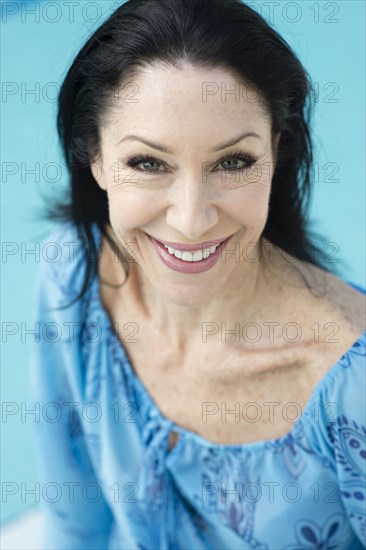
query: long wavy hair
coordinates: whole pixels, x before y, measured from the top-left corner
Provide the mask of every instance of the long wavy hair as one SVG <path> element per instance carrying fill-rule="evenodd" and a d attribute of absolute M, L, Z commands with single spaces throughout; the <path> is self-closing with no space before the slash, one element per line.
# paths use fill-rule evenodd
<path fill-rule="evenodd" d="M 92 230 L 92 224 L 96 224 L 123 265 L 127 279 L 129 272 L 128 262 L 107 232 L 106 226 L 109 222 L 108 194 L 99 187 L 92 174 L 90 164 L 100 151 L 99 130 L 118 90 L 139 74 L 139 70 L 158 61 L 178 67 L 183 60 L 200 69 L 226 68 L 256 90 L 272 122 L 272 135 L 281 132 L 277 153 L 277 165 L 272 180 L 268 217 L 262 236 L 292 256 L 334 273 L 338 270 L 333 263 L 329 266 L 324 249 L 325 238 L 313 232 L 317 242 L 311 240 L 308 216 L 312 183 L 313 153 L 311 126 L 315 100 L 310 76 L 288 44 L 258 13 L 240 0 L 128 0 L 119 7 L 90 37 L 75 57 L 63 81 L 58 98 L 57 129 L 69 177 L 66 195 L 49 200 L 45 206 L 45 219 L 60 222 L 68 221 L 75 224 L 82 249 L 87 251 L 85 277 L 80 292 L 73 301 L 81 299 L 97 273 L 98 253 Z"/>

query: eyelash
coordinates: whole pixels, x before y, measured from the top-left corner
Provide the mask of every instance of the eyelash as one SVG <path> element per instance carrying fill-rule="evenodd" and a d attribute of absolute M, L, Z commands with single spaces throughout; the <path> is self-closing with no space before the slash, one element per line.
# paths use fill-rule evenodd
<path fill-rule="evenodd" d="M 247 166 L 239 168 L 231 168 L 221 171 L 226 172 L 233 173 L 249 169 L 251 166 L 257 162 L 258 158 L 239 150 L 234 152 L 229 156 L 222 157 L 218 162 L 218 165 L 225 161 L 234 159 L 239 160 L 245 162 Z M 161 162 L 156 158 L 150 155 L 138 155 L 131 158 L 126 162 L 127 166 L 131 167 L 137 171 L 147 174 L 152 174 L 161 173 L 157 170 L 144 170 L 138 167 L 139 164 L 143 162 L 151 162 L 166 166 L 164 162 Z"/>

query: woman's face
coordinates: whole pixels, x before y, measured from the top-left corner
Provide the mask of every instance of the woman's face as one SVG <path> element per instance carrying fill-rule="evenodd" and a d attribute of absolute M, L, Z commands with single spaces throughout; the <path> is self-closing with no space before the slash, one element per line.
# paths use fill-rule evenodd
<path fill-rule="evenodd" d="M 108 195 L 111 227 L 124 252 L 136 261 L 131 265 L 147 277 L 153 287 L 173 303 L 185 305 L 197 305 L 209 302 L 226 286 L 239 281 L 252 272 L 255 249 L 249 243 L 257 244 L 267 220 L 271 181 L 275 162 L 271 145 L 271 123 L 256 98 L 256 94 L 224 69 L 198 70 L 189 65 L 179 68 L 156 64 L 143 72 L 115 96 L 111 115 L 101 130 L 101 155 L 91 166 L 95 178 Z M 215 251 L 213 242 L 230 238 Z M 186 245 L 199 245 L 199 250 L 192 253 Z M 167 249 L 161 242 L 175 243 Z"/>

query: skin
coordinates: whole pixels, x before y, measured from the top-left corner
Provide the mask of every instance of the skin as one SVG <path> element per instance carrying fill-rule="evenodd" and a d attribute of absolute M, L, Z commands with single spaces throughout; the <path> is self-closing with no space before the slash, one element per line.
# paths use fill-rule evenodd
<path fill-rule="evenodd" d="M 101 129 L 101 153 L 90 166 L 95 178 L 108 195 L 110 212 L 111 235 L 128 257 L 137 261 L 130 263 L 131 272 L 128 284 L 136 302 L 141 304 L 147 316 L 154 315 L 155 326 L 169 337 L 171 343 L 183 350 L 193 333 L 201 333 L 202 322 L 208 321 L 220 323 L 224 318 L 229 325 L 240 319 L 249 321 L 265 319 L 276 310 L 276 305 L 268 297 L 271 290 L 263 277 L 263 261 L 246 261 L 247 243 L 258 243 L 267 219 L 272 176 L 274 172 L 279 134 L 271 142 L 271 121 L 251 90 L 242 83 L 241 101 L 236 101 L 235 94 L 216 94 L 203 101 L 201 93 L 206 82 L 224 83 L 227 90 L 235 89 L 239 79 L 224 69 L 199 70 L 187 64 L 178 68 L 156 64 L 143 71 L 133 82 L 138 87 L 137 102 L 116 102 L 106 122 Z M 175 272 L 162 263 L 146 233 L 160 240 L 196 244 L 233 235 L 229 250 L 239 247 L 240 261 L 231 253 L 208 271 L 194 275 Z M 223 172 L 230 166 L 245 167 L 245 163 L 230 155 L 238 149 L 258 157 L 257 165 L 238 175 Z M 143 174 L 126 166 L 128 159 L 139 154 L 151 154 L 159 164 L 142 164 L 145 170 L 155 169 L 159 173 Z M 163 153 L 136 140 L 119 141 L 131 134 L 172 148 L 173 154 Z M 240 135 L 245 131 L 256 132 L 261 138 L 247 137 L 234 145 L 213 153 L 215 147 Z M 120 274 L 115 281 L 122 281 Z M 203 165 L 206 175 L 203 179 Z"/>
<path fill-rule="evenodd" d="M 184 63 L 178 68 L 156 64 L 143 71 L 133 80 L 138 102 L 115 101 L 101 129 L 101 154 L 90 164 L 96 181 L 108 194 L 110 218 L 109 234 L 129 261 L 130 274 L 126 284 L 116 289 L 101 284 L 101 297 L 112 319 L 118 322 L 134 321 L 139 324 L 138 344 L 123 341 L 138 375 L 165 415 L 174 421 L 218 443 L 233 444 L 284 435 L 290 428 L 288 421 L 277 415 L 274 423 L 267 418 L 265 408 L 262 421 L 248 424 L 235 422 L 231 415 L 225 424 L 217 414 L 206 423 L 202 423 L 202 404 L 206 402 L 225 403 L 230 410 L 237 401 L 247 403 L 252 401 L 284 403 L 295 400 L 303 408 L 315 386 L 328 369 L 363 332 L 365 324 L 365 298 L 337 278 L 305 262 L 284 260 L 278 248 L 265 241 L 273 250 L 273 260 L 247 261 L 244 252 L 248 243 L 258 243 L 267 220 L 272 177 L 274 172 L 279 135 L 271 142 L 271 121 L 251 91 L 242 83 L 243 97 L 252 101 L 237 101 L 234 94 L 208 96 L 207 103 L 201 98 L 204 83 L 223 83 L 227 90 L 234 90 L 239 79 L 224 69 L 202 71 Z M 193 275 L 173 271 L 161 261 L 147 234 L 159 240 L 195 244 L 234 235 L 228 249 L 239 248 L 240 261 L 231 253 L 208 271 Z M 237 323 L 276 321 L 280 323 L 279 332 L 275 328 L 275 344 L 269 344 L 266 332 L 263 342 L 237 344 L 229 335 L 224 345 L 219 334 L 202 343 L 202 322 L 220 324 L 224 321 L 229 329 Z M 100 279 L 116 285 L 124 281 L 124 270 L 104 239 L 99 268 Z M 232 155 L 237 149 L 258 157 L 259 172 L 254 167 L 238 176 L 222 173 L 227 165 L 244 165 Z M 282 340 L 281 329 L 289 321 L 299 322 L 306 336 L 298 343 L 290 345 Z M 139 154 L 153 156 L 157 164 L 139 164 L 153 174 L 143 174 L 125 166 L 128 159 Z M 137 141 L 127 140 L 120 143 L 130 133 L 172 148 L 170 155 Z M 239 135 L 245 131 L 255 131 L 261 138 L 248 137 L 235 145 L 216 152 L 212 149 Z M 327 343 L 329 321 L 339 327 L 336 343 Z M 299 270 L 315 289 L 327 290 L 321 299 L 313 295 L 304 283 Z M 319 343 L 315 343 L 313 332 L 309 329 L 315 322 L 320 326 Z M 172 431 L 169 446 L 174 446 L 178 436 Z M 154 357 L 154 369 L 150 368 L 150 357 Z M 206 178 L 201 177 L 204 165 Z"/>

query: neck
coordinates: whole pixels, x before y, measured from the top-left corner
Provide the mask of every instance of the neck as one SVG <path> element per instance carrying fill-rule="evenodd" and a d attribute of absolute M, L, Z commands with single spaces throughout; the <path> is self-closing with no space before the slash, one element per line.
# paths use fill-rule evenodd
<path fill-rule="evenodd" d="M 242 327 L 247 323 L 260 323 L 274 317 L 276 311 L 273 304 L 270 312 L 269 305 L 273 303 L 273 290 L 269 288 L 268 280 L 264 275 L 265 267 L 262 262 L 241 262 L 221 290 L 209 303 L 188 306 L 172 303 L 165 296 L 158 292 L 144 272 L 137 264 L 133 264 L 125 288 L 124 295 L 130 304 L 138 304 L 139 314 L 148 320 L 153 320 L 153 325 L 159 335 L 164 334 L 170 345 L 177 349 L 183 351 L 187 345 L 191 346 L 203 342 L 211 343 L 230 342 L 234 343 L 241 339 Z"/>

